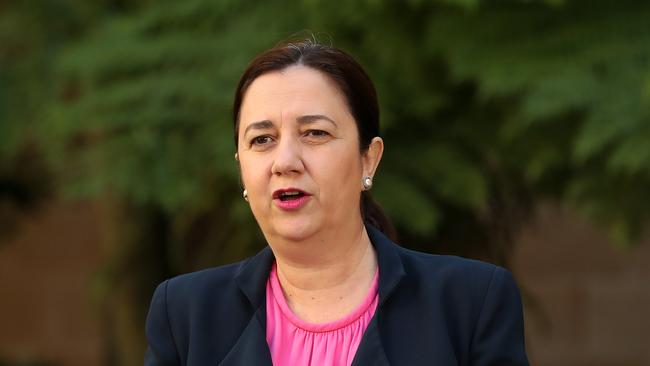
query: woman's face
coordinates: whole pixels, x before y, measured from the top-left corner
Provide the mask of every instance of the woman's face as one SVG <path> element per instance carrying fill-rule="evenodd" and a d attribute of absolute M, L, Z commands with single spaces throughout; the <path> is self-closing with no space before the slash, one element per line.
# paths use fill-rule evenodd
<path fill-rule="evenodd" d="M 375 138 L 368 153 L 360 154 L 357 126 L 349 111 L 344 97 L 333 82 L 320 72 L 304 66 L 292 66 L 281 71 L 264 74 L 253 81 L 245 94 L 240 113 L 238 155 L 243 183 L 248 193 L 248 199 L 253 213 L 265 236 L 278 237 L 295 241 L 303 240 L 324 230 L 336 230 L 355 222 L 361 222 L 359 205 L 360 193 L 363 189 L 362 178 L 367 175 L 372 176 L 379 161 L 383 147 L 381 139 Z"/>

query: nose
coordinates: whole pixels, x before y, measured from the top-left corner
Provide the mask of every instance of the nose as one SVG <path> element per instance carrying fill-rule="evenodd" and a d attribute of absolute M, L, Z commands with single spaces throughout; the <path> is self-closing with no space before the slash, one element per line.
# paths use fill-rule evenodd
<path fill-rule="evenodd" d="M 275 175 L 279 175 L 296 174 L 300 173 L 304 170 L 304 166 L 302 158 L 302 151 L 299 142 L 291 138 L 282 138 L 276 147 L 273 163 L 271 169 L 271 173 Z"/>

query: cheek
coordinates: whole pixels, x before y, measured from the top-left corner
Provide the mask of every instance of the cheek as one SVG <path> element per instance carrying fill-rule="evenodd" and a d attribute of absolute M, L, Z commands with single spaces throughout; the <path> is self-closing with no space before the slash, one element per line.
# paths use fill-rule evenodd
<path fill-rule="evenodd" d="M 256 160 L 254 161 L 242 161 L 240 165 L 240 173 L 243 185 L 249 193 L 254 192 L 258 192 L 266 186 L 267 182 L 266 174 L 266 170 L 262 161 Z"/>
<path fill-rule="evenodd" d="M 350 196 L 356 194 L 360 189 L 360 179 L 362 172 L 360 156 L 353 152 L 345 154 L 325 154 L 319 168 L 315 169 L 315 174 L 319 174 L 317 180 L 322 185 L 321 190 L 338 196 L 342 199 L 350 199 Z"/>
<path fill-rule="evenodd" d="M 243 186 L 248 191 L 248 203 L 255 219 L 262 225 L 266 221 L 268 206 L 264 203 L 267 202 L 264 198 L 268 195 L 267 188 L 268 190 L 269 179 L 265 173 L 266 171 L 259 160 L 253 161 L 242 161 L 240 168 L 240 172 Z"/>

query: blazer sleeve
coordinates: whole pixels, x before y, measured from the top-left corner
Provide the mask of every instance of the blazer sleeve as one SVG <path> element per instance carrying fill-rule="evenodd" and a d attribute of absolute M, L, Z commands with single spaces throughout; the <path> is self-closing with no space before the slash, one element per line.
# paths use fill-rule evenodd
<path fill-rule="evenodd" d="M 169 279 L 159 285 L 154 292 L 149 311 L 147 316 L 145 329 L 148 345 L 144 359 L 144 366 L 180 366 L 180 359 L 175 344 L 169 320 L 169 316 L 167 308 L 167 294 Z"/>
<path fill-rule="evenodd" d="M 511 273 L 500 267 L 496 267 L 492 274 L 478 319 L 473 337 L 471 351 L 471 366 L 520 366 L 529 365 L 525 350 L 523 312 L 520 294 Z"/>

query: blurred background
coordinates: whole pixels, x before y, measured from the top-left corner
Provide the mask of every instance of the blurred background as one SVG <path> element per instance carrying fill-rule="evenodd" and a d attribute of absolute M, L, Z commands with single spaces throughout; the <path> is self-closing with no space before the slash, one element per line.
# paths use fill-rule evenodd
<path fill-rule="evenodd" d="M 141 365 L 145 344 L 143 325 L 151 295 L 157 283 L 173 275 L 237 260 L 254 253 L 266 245 L 240 192 L 235 160 L 230 106 L 238 77 L 254 55 L 289 37 L 313 37 L 347 50 L 362 63 L 377 85 L 382 111 L 382 131 L 387 148 L 372 191 L 397 226 L 401 245 L 428 252 L 454 254 L 486 260 L 510 268 L 519 283 L 524 301 L 528 352 L 533 365 L 650 365 L 650 188 L 650 2 L 623 0 L 371 0 L 338 2 L 321 0 L 284 1 L 190 0 L 0 0 L 0 365 Z"/>

